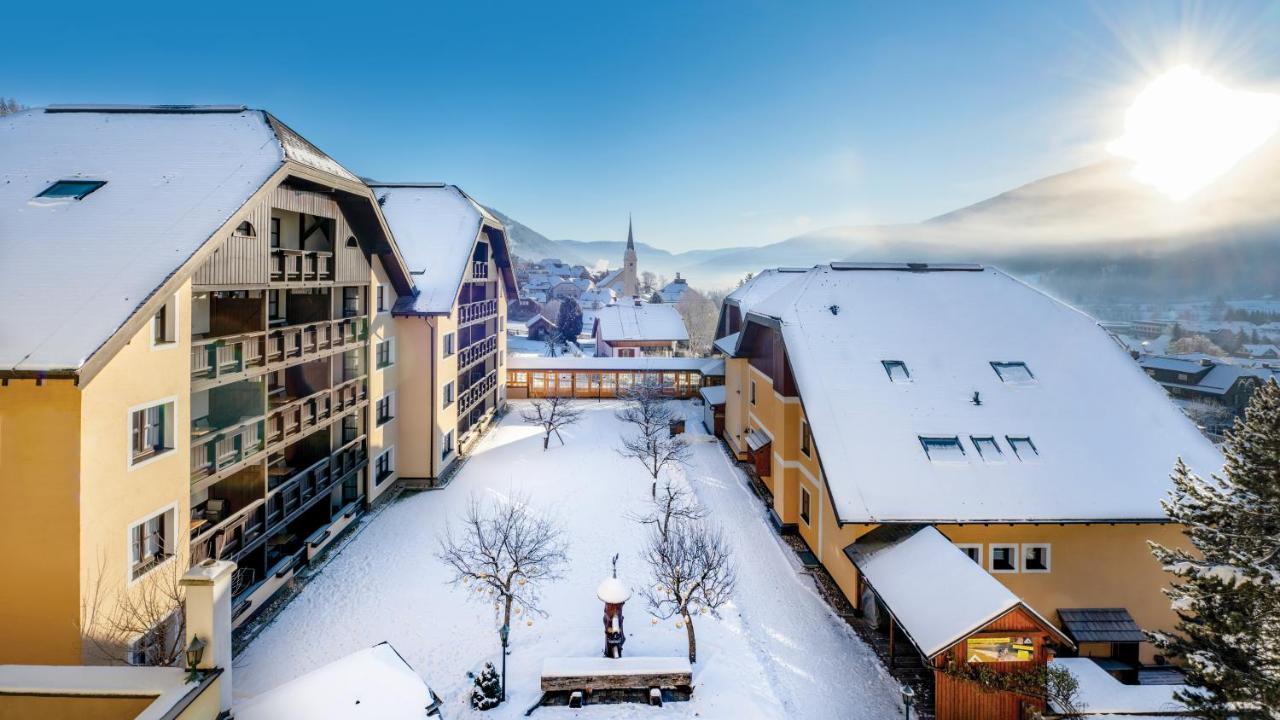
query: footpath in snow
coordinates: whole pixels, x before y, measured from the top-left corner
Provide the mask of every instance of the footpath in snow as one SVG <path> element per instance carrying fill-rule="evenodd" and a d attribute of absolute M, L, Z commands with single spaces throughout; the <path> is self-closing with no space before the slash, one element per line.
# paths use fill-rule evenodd
<path fill-rule="evenodd" d="M 635 590 L 649 581 L 639 555 L 646 529 L 631 519 L 649 509 L 649 477 L 638 463 L 615 453 L 624 426 L 613 415 L 617 402 L 582 401 L 588 409 L 580 424 L 564 431 L 566 444 L 543 452 L 538 431 L 521 423 L 518 402 L 495 430 L 483 440 L 447 489 L 406 495 L 365 525 L 236 660 L 236 696 L 248 698 L 347 654 L 386 640 L 392 644 L 444 700 L 446 717 L 516 718 L 538 699 L 538 673 L 543 657 L 598 656 L 603 648 L 602 608 L 594 589 L 608 573 L 611 555 L 620 552 L 619 577 Z M 897 687 L 865 645 L 828 609 L 767 525 L 762 507 L 739 472 L 699 424 L 700 407 L 688 406 L 688 433 L 695 453 L 682 473 L 711 518 L 722 525 L 735 549 L 739 582 L 733 603 L 716 619 L 706 615 L 695 618 L 699 649 L 693 700 L 656 709 L 640 705 L 597 705 L 578 710 L 540 707 L 532 717 L 642 718 L 652 716 L 718 718 L 890 718 L 899 716 Z M 462 517 L 469 496 L 505 497 L 525 494 L 534 508 L 557 517 L 566 531 L 569 560 L 563 579 L 545 588 L 541 602 L 549 618 L 522 618 L 513 628 L 508 667 L 508 703 L 489 713 L 473 712 L 467 702 L 472 686 L 465 673 L 500 660 L 494 607 L 470 598 L 475 591 L 449 585 L 447 568 L 433 556 L 447 521 Z M 678 656 L 686 653 L 685 633 L 673 620 L 655 621 L 637 595 L 625 605 L 626 656 Z"/>

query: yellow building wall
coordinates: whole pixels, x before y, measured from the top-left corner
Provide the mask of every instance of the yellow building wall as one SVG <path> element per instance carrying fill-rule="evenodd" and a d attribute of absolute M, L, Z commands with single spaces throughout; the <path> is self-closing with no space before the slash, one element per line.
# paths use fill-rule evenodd
<path fill-rule="evenodd" d="M 35 380 L 12 380 L 0 388 L 0 485 L 4 487 L 5 501 L 0 504 L 0 566 L 4 579 L 0 586 L 0 664 L 71 664 L 80 660 L 79 620 L 80 530 L 80 391 L 71 380 L 50 380 L 37 387 Z"/>
<path fill-rule="evenodd" d="M 369 413 L 370 422 L 368 435 L 369 459 L 367 502 L 372 502 L 388 488 L 393 486 L 399 476 L 401 447 L 399 431 L 405 417 L 418 410 L 400 396 L 398 384 L 401 371 L 401 342 L 397 335 L 398 323 L 392 318 L 391 309 L 395 301 L 395 292 L 380 260 L 376 256 L 371 258 L 371 294 L 376 300 L 376 288 L 382 286 L 386 295 L 385 311 L 377 312 L 376 301 L 370 304 L 370 337 L 369 394 L 371 406 L 388 393 L 395 393 L 394 419 L 381 426 L 376 426 L 376 413 Z M 395 471 L 388 478 L 377 483 L 376 459 L 388 448 L 394 448 Z M 393 364 L 380 370 L 377 366 L 377 344 L 394 338 Z"/>
<path fill-rule="evenodd" d="M 0 695 L 0 720 L 30 720 L 38 718 L 42 720 L 132 720 L 155 701 L 156 697 L 113 697 L 37 695 Z M 216 717 L 216 711 L 214 715 L 182 715 L 193 720 Z"/>
<path fill-rule="evenodd" d="M 100 609 L 108 613 L 116 604 L 116 592 L 139 592 L 145 585 L 174 573 L 173 562 L 186 569 L 189 549 L 190 451 L 190 330 L 191 288 L 189 280 L 178 290 L 177 340 L 163 347 L 151 347 L 152 327 L 147 322 L 82 390 L 81 436 L 82 448 L 80 502 L 85 511 L 80 522 L 80 579 L 84 598 L 101 597 Z M 175 508 L 176 528 L 173 547 L 177 556 L 136 581 L 130 580 L 129 527 L 168 507 Z M 142 464 L 131 466 L 131 409 L 171 398 L 174 402 L 174 449 Z M 104 661 L 93 644 L 85 642 L 84 662 Z"/>
<path fill-rule="evenodd" d="M 430 430 L 434 438 L 434 451 L 431 456 L 431 477 L 438 477 L 441 471 L 456 458 L 458 444 L 457 429 L 458 394 L 457 381 L 458 370 L 457 305 L 456 299 L 449 315 L 433 318 L 434 342 L 434 371 L 432 375 L 432 418 Z M 447 457 L 442 458 L 441 451 L 445 433 L 454 431 L 454 452 Z M 454 401 L 447 407 L 443 407 L 443 387 L 450 382 L 454 383 Z M 443 352 L 445 334 L 454 333 L 454 352 L 446 357 Z"/>
<path fill-rule="evenodd" d="M 433 476 L 431 436 L 433 429 L 432 398 L 434 333 L 433 326 L 435 318 L 401 317 L 394 320 L 397 343 L 398 387 L 397 394 L 400 404 L 398 423 L 399 445 L 397 451 L 397 466 L 400 477 L 422 479 Z"/>

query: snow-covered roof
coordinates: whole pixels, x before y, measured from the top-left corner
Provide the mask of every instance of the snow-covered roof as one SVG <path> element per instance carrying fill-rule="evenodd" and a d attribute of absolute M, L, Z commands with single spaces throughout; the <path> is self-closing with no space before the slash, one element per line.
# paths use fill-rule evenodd
<path fill-rule="evenodd" d="M 683 320 L 675 307 L 663 304 L 639 303 L 627 303 L 600 308 L 596 315 L 600 338 L 607 342 L 624 341 L 687 341 L 689 336 Z"/>
<path fill-rule="evenodd" d="M 1130 685 L 1122 683 L 1089 658 L 1055 658 L 1050 664 L 1069 670 L 1079 683 L 1078 704 L 1084 716 L 1097 715 L 1112 718 L 1118 715 L 1139 716 L 1147 713 L 1166 715 L 1186 709 L 1185 705 L 1174 697 L 1176 692 L 1188 690 L 1186 685 Z M 1054 706 L 1054 710 L 1061 712 L 1065 709 Z"/>
<path fill-rule="evenodd" d="M 36 371 L 77 369 L 282 166 L 285 157 L 279 127 L 265 112 L 236 108 L 153 111 L 141 108 L 29 110 L 0 119 L 0 308 L 0 370 Z M 36 198 L 57 180 L 100 180 L 106 184 L 79 200 Z M 301 146 L 290 140 L 290 154 Z"/>
<path fill-rule="evenodd" d="M 718 339 L 714 341 L 713 345 L 717 350 L 731 357 L 736 352 L 736 348 L 742 332 L 736 332 Z"/>
<path fill-rule="evenodd" d="M 724 358 L 713 358 L 706 361 L 701 369 L 702 375 L 715 376 L 724 376 L 726 367 Z"/>
<path fill-rule="evenodd" d="M 1215 363 L 1211 360 L 1203 361 L 1199 358 L 1193 358 L 1178 356 L 1144 355 L 1139 357 L 1139 364 L 1147 368 L 1194 374 L 1200 373 L 1212 367 Z"/>
<path fill-rule="evenodd" d="M 721 405 L 726 404 L 727 386 L 722 385 L 708 386 L 700 388 L 699 392 L 704 401 L 711 405 Z"/>
<path fill-rule="evenodd" d="M 484 221 L 499 229 L 503 225 L 457 186 L 435 183 L 413 184 L 384 184 L 371 182 L 370 186 L 379 200 L 383 213 L 410 270 L 419 292 L 415 297 L 402 299 L 397 305 L 397 312 L 444 314 L 450 312 L 472 258 L 472 252 Z"/>
<path fill-rule="evenodd" d="M 663 287 L 659 292 L 660 296 L 664 303 L 674 303 L 679 302 L 685 292 L 690 290 L 686 280 L 677 276 L 677 278 Z"/>
<path fill-rule="evenodd" d="M 199 687 L 198 683 L 188 683 L 186 671 L 174 667 L 0 665 L 0 695 L 18 695 L 59 697 L 124 698 L 155 697 L 152 701 L 134 720 L 157 720 L 168 717 L 191 692 Z"/>
<path fill-rule="evenodd" d="M 596 284 L 599 286 L 609 286 L 614 284 L 618 279 L 620 274 L 623 270 L 623 267 L 612 271 L 608 271 L 606 275 Z"/>
<path fill-rule="evenodd" d="M 417 720 L 439 713 L 430 711 L 439 704 L 430 688 L 391 646 L 386 642 L 358 651 L 235 706 L 234 715 L 237 720 L 348 720 L 371 718 L 382 720 Z"/>
<path fill-rule="evenodd" d="M 993 268 L 936 269 L 902 266 L 843 266 L 814 269 L 754 306 L 759 321 L 779 327 L 838 516 L 845 522 L 920 521 L 1064 521 L 1165 519 L 1159 503 L 1172 486 L 1168 477 L 1179 456 L 1204 476 L 1220 469 L 1223 457 L 1093 319 Z M 965 452 L 955 460 L 931 460 L 924 448 L 924 438 L 957 438 Z M 1031 379 L 1003 381 L 993 363 L 1024 363 Z M 884 361 L 902 361 L 910 381 L 891 381 Z M 1001 452 L 983 456 L 974 445 L 974 437 L 993 437 Z M 1008 438 L 1030 438 L 1019 455 Z"/>
<path fill-rule="evenodd" d="M 762 270 L 742 285 L 726 296 L 725 300 L 738 306 L 743 315 L 750 311 L 755 303 L 768 297 L 789 284 L 798 280 L 811 270 L 807 268 L 778 268 Z"/>
<path fill-rule="evenodd" d="M 618 371 L 636 370 L 645 371 L 700 371 L 706 363 L 706 358 L 654 357 L 598 357 L 590 356 L 570 357 L 566 356 L 550 357 L 512 356 L 508 360 L 508 368 L 516 370 Z"/>

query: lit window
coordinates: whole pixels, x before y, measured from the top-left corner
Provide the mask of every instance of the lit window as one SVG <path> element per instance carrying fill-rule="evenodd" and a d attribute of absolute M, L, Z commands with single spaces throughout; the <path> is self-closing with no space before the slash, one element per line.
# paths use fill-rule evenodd
<path fill-rule="evenodd" d="M 963 461 L 965 457 L 965 452 L 962 445 L 957 437 L 930 437 L 920 436 L 919 439 L 924 450 L 930 460 L 939 462 L 948 461 Z"/>
<path fill-rule="evenodd" d="M 1026 573 L 1048 573 L 1050 569 L 1050 544 L 1022 544 L 1022 571 Z"/>
<path fill-rule="evenodd" d="M 956 547 L 964 553 L 969 558 L 980 566 L 982 565 L 982 552 L 983 546 L 980 544 L 965 544 L 957 544 Z"/>
<path fill-rule="evenodd" d="M 50 198 L 67 198 L 80 200 L 105 185 L 105 181 L 89 180 L 62 180 L 54 183 L 39 194 L 37 197 Z"/>
<path fill-rule="evenodd" d="M 1015 384 L 1022 384 L 1034 382 L 1035 378 L 1024 362 L 996 362 L 994 361 L 990 363 L 993 369 L 1001 380 L 1006 383 Z"/>
<path fill-rule="evenodd" d="M 972 442 L 977 450 L 979 455 L 984 461 L 991 462 L 998 462 L 1003 460 L 1003 453 L 994 437 L 988 436 L 969 436 Z"/>
<path fill-rule="evenodd" d="M 175 513 L 171 507 L 131 527 L 129 532 L 130 544 L 130 578 L 135 581 L 160 564 L 173 554 L 173 536 Z"/>
<path fill-rule="evenodd" d="M 131 463 L 135 465 L 174 449 L 174 402 L 167 402 L 137 410 L 131 411 Z"/>
<path fill-rule="evenodd" d="M 889 378 L 893 382 L 911 382 L 910 374 L 905 362 L 897 360 L 883 360 L 882 364 Z"/>
<path fill-rule="evenodd" d="M 1028 437 L 1018 437 L 1006 436 L 1007 441 L 1014 452 L 1020 460 L 1027 461 L 1038 457 L 1038 451 L 1032 440 Z"/>
<path fill-rule="evenodd" d="M 801 498 L 800 517 L 806 525 L 811 525 L 811 498 L 807 489 L 801 486 L 800 490 Z"/>
<path fill-rule="evenodd" d="M 993 573 L 1018 573 L 1017 558 L 1018 546 L 1014 544 L 991 544 L 990 549 L 990 565 L 989 570 Z"/>

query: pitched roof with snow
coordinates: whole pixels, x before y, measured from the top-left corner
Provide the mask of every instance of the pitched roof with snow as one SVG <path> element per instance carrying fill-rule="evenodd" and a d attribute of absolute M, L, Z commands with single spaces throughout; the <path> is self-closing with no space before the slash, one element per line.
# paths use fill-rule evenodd
<path fill-rule="evenodd" d="M 689 337 L 682 318 L 676 308 L 669 305 L 645 303 L 629 303 L 604 307 L 597 311 L 596 316 L 600 338 L 607 342 L 628 341 L 687 341 Z"/>
<path fill-rule="evenodd" d="M 1038 616 L 1014 594 L 933 527 L 881 526 L 845 548 L 844 552 L 875 591 L 919 650 L 931 658 L 1018 606 L 1041 620 L 1048 630 L 1056 632 L 1051 624 Z M 946 604 L 936 601 L 941 596 L 948 598 Z"/>
<path fill-rule="evenodd" d="M 439 701 L 428 686 L 389 643 L 384 643 L 358 651 L 234 706 L 236 720 L 353 720 L 367 718 L 391 720 L 420 720 L 439 707 Z"/>
<path fill-rule="evenodd" d="M 726 296 L 725 300 L 738 306 L 743 315 L 750 311 L 754 304 L 764 299 L 793 282 L 797 281 L 812 270 L 808 268 L 779 268 L 762 270 L 742 285 Z"/>
<path fill-rule="evenodd" d="M 1190 689 L 1185 685 L 1130 685 L 1120 682 L 1090 658 L 1057 658 L 1051 661 L 1051 665 L 1069 670 L 1079 684 L 1076 704 L 1084 717 L 1100 716 L 1113 720 L 1123 717 L 1138 719 L 1156 716 L 1169 716 L 1164 720 L 1173 720 L 1177 717 L 1191 718 L 1189 714 L 1184 716 L 1177 713 L 1186 709 L 1185 705 L 1175 697 L 1176 693 Z M 1067 709 L 1051 703 L 1053 710 L 1061 712 Z"/>
<path fill-rule="evenodd" d="M 1159 503 L 1171 487 L 1169 475 L 1180 455 L 1199 474 L 1220 469 L 1223 457 L 1093 319 L 995 269 L 976 267 L 931 267 L 839 265 L 812 270 L 756 304 L 749 319 L 779 328 L 838 516 L 845 522 L 924 521 L 1020 521 L 1159 520 L 1165 517 Z M 924 445 L 929 438 L 957 439 L 964 453 L 938 453 L 932 460 Z M 1002 379 L 994 363 L 1024 363 L 1030 377 Z M 891 380 L 884 361 L 904 362 L 910 379 Z M 999 452 L 979 453 L 974 438 L 993 438 Z M 1018 450 L 1009 438 L 1030 438 Z"/>
<path fill-rule="evenodd" d="M 0 306 L 7 308 L 0 320 L 0 370 L 78 369 L 182 263 L 192 256 L 282 164 L 285 152 L 265 113 L 236 107 L 213 110 L 150 112 L 139 108 L 31 110 L 0 119 L 0 229 Z M 97 180 L 106 184 L 79 200 L 36 197 L 58 180 Z"/>

